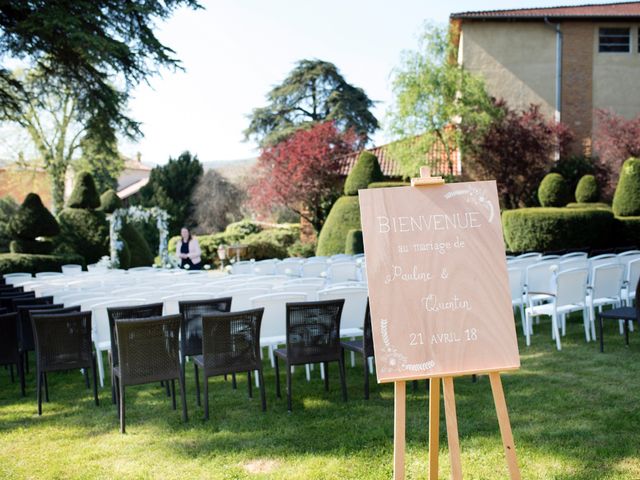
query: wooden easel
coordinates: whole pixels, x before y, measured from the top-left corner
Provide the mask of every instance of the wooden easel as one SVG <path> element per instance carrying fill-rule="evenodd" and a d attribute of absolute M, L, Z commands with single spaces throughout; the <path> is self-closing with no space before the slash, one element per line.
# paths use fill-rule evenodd
<path fill-rule="evenodd" d="M 442 379 L 444 398 L 445 413 L 451 472 L 451 479 L 456 480 L 463 480 L 455 400 L 453 376 L 430 378 L 429 409 L 429 480 L 438 480 L 439 440 L 440 398 L 440 382 Z M 521 480 L 520 472 L 518 467 L 513 438 L 501 378 L 499 372 L 474 372 L 478 373 L 487 373 L 489 377 L 510 478 L 512 480 Z M 405 438 L 406 416 L 406 381 L 395 381 L 394 389 L 394 480 L 405 480 Z M 444 180 L 440 177 L 431 177 L 429 167 L 421 167 L 420 172 L 420 178 L 412 178 L 411 186 L 427 186 L 444 184 Z"/>

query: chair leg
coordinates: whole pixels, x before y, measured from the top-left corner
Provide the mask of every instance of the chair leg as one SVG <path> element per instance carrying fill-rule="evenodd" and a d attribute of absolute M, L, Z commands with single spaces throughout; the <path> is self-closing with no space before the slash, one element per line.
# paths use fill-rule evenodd
<path fill-rule="evenodd" d="M 92 370 L 93 384 L 93 388 L 94 398 L 96 406 L 99 406 L 99 401 L 97 385 L 97 368 L 95 355 L 96 354 L 92 355 Z"/>
<path fill-rule="evenodd" d="M 37 368 L 36 372 L 37 386 L 37 402 L 38 416 L 42 415 L 42 373 Z"/>
<path fill-rule="evenodd" d="M 164 384 L 167 398 L 168 397 L 172 396 L 171 395 L 170 383 L 169 381 L 165 381 Z"/>
<path fill-rule="evenodd" d="M 558 317 L 556 313 L 554 312 L 552 316 L 552 332 L 554 337 L 556 341 L 557 350 L 561 351 L 561 347 L 560 332 L 558 326 Z"/>
<path fill-rule="evenodd" d="M 368 360 L 365 355 L 364 357 L 363 355 L 364 363 L 364 396 L 365 400 L 369 400 L 369 369 Z"/>
<path fill-rule="evenodd" d="M 176 401 L 175 382 L 176 381 L 172 379 L 171 382 L 171 389 L 172 405 L 172 409 L 175 410 L 177 409 Z"/>
<path fill-rule="evenodd" d="M 252 378 L 251 371 L 249 371 L 247 372 L 248 382 L 248 394 L 249 398 L 253 398 L 252 391 Z"/>
<path fill-rule="evenodd" d="M 13 365 L 9 365 L 10 375 L 11 384 L 15 382 L 15 379 Z"/>
<path fill-rule="evenodd" d="M 199 370 L 197 365 L 194 361 L 195 380 L 196 388 L 197 402 L 197 406 L 200 407 L 201 405 L 201 401 L 199 375 Z"/>
<path fill-rule="evenodd" d="M 328 362 L 323 362 L 324 370 L 325 374 L 324 375 L 324 381 L 325 391 L 328 391 L 329 389 L 329 379 Z"/>
<path fill-rule="evenodd" d="M 531 344 L 531 324 L 530 326 L 531 320 L 531 316 L 528 310 L 525 310 L 525 328 L 526 346 L 530 346 Z"/>
<path fill-rule="evenodd" d="M 626 347 L 629 347 L 629 329 L 630 331 L 629 324 L 630 322 L 626 320 L 624 321 L 624 325 L 625 343 Z"/>
<path fill-rule="evenodd" d="M 29 371 L 29 360 L 28 351 L 25 351 L 24 354 L 24 359 L 25 371 L 28 375 Z"/>
<path fill-rule="evenodd" d="M 237 384 L 236 375 L 234 372 L 232 375 L 232 387 L 235 391 L 237 388 Z"/>
<path fill-rule="evenodd" d="M 600 338 L 599 336 L 600 346 L 600 352 L 603 353 L 604 351 L 603 329 L 603 320 L 601 316 L 598 316 L 599 324 L 599 330 Z"/>
<path fill-rule="evenodd" d="M 590 319 L 588 310 L 584 308 L 583 313 L 583 321 L 586 341 L 588 342 L 590 341 L 590 337 L 589 320 Z"/>
<path fill-rule="evenodd" d="M 262 412 L 266 411 L 266 397 L 265 386 L 262 367 L 258 371 L 257 377 L 259 377 L 260 389 L 261 402 L 262 406 Z"/>
<path fill-rule="evenodd" d="M 83 371 L 83 376 L 85 381 L 85 385 L 88 390 L 90 387 L 89 377 L 89 373 L 87 368 L 84 368 Z"/>
<path fill-rule="evenodd" d="M 291 368 L 287 360 L 286 364 L 287 386 L 287 404 L 288 412 L 292 412 L 292 379 Z"/>
<path fill-rule="evenodd" d="M 118 397 L 119 401 L 120 423 L 120 431 L 123 435 L 125 432 L 125 396 L 124 387 L 122 381 L 118 378 L 118 385 L 119 393 Z"/>
<path fill-rule="evenodd" d="M 17 369 L 19 378 L 20 380 L 21 396 L 25 398 L 26 392 L 26 384 L 25 379 L 24 366 L 21 360 L 22 359 L 20 359 L 17 365 Z"/>
<path fill-rule="evenodd" d="M 208 378 L 206 374 L 206 370 L 204 371 L 203 371 L 204 393 L 204 419 L 207 420 L 209 419 L 209 403 L 208 382 Z"/>
<path fill-rule="evenodd" d="M 340 377 L 341 385 L 343 400 L 345 403 L 347 400 L 347 395 L 346 376 L 346 372 L 344 356 L 344 349 L 342 349 L 339 359 L 339 363 Z"/>
<path fill-rule="evenodd" d="M 47 375 L 46 373 L 43 373 L 44 381 L 45 399 L 45 400 L 48 404 L 49 400 L 48 381 Z"/>
<path fill-rule="evenodd" d="M 183 422 L 187 422 L 188 420 L 187 406 L 186 397 L 186 381 L 184 375 L 180 375 L 179 381 L 182 407 L 182 418 Z"/>
<path fill-rule="evenodd" d="M 277 398 L 281 398 L 280 380 L 279 371 L 279 361 L 277 355 L 274 359 L 274 363 L 276 382 L 276 390 Z"/>

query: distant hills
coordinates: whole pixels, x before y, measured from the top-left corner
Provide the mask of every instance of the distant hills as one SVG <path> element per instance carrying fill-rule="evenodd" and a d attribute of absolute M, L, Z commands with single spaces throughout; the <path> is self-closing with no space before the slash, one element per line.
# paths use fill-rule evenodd
<path fill-rule="evenodd" d="M 246 176 L 257 161 L 257 158 L 247 158 L 249 159 L 228 160 L 224 160 L 205 162 L 202 163 L 204 170 L 214 169 L 226 177 L 233 181 L 237 180 L 242 177 Z"/>

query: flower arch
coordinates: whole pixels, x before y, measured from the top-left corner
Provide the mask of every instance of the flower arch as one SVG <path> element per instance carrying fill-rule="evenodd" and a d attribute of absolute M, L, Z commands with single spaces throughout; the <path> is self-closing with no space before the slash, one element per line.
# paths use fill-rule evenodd
<path fill-rule="evenodd" d="M 122 249 L 124 244 L 120 237 L 123 221 L 143 221 L 147 222 L 154 219 L 159 233 L 159 240 L 158 253 L 162 265 L 166 264 L 168 260 L 168 222 L 169 216 L 166 211 L 157 207 L 145 208 L 138 206 L 130 206 L 132 207 L 116 209 L 108 218 L 110 225 L 110 260 L 112 268 L 118 268 L 120 264 L 119 259 L 119 253 Z"/>

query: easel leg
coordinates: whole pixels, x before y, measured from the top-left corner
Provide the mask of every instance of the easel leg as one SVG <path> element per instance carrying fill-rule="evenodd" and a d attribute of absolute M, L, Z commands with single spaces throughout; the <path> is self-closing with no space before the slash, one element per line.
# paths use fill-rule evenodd
<path fill-rule="evenodd" d="M 440 403 L 440 378 L 431 378 L 429 381 L 429 463 L 429 480 L 438 480 L 439 429 Z"/>
<path fill-rule="evenodd" d="M 451 469 L 451 478 L 454 480 L 462 480 L 462 471 L 456 411 L 453 377 L 443 377 L 444 391 L 445 413 Z"/>
<path fill-rule="evenodd" d="M 491 372 L 489 376 L 500 429 L 507 463 L 511 480 L 520 480 L 521 477 L 517 462 L 514 443 L 503 389 L 500 374 L 496 372 Z"/>
<path fill-rule="evenodd" d="M 406 381 L 398 381 L 394 383 L 394 397 L 395 401 L 394 422 L 394 480 L 404 480 L 405 476 L 405 438 L 406 416 Z"/>

